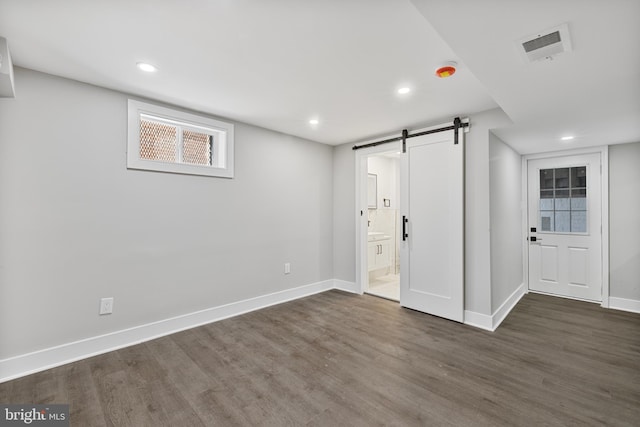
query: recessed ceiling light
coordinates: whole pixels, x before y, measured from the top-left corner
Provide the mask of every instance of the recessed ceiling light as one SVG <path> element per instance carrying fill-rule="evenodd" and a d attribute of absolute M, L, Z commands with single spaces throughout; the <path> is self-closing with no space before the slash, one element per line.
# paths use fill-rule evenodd
<path fill-rule="evenodd" d="M 309 120 L 309 122 L 311 125 L 315 125 L 319 124 L 319 120 L 317 119 L 313 119 Z"/>
<path fill-rule="evenodd" d="M 410 92 L 410 88 L 408 87 L 403 87 L 397 90 L 399 91 L 396 91 L 400 94 L 406 94 Z"/>
<path fill-rule="evenodd" d="M 568 141 L 574 139 L 574 136 L 565 136 L 560 139 L 563 141 Z"/>
<path fill-rule="evenodd" d="M 157 69 L 154 65 L 142 62 L 139 62 L 136 64 L 139 69 L 146 72 L 153 72 L 157 71 Z"/>

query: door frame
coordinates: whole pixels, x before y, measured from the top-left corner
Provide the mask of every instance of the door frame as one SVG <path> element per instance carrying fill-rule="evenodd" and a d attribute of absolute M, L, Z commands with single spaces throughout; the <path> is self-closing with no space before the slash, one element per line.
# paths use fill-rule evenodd
<path fill-rule="evenodd" d="M 529 283 L 529 261 L 528 222 L 528 160 L 534 160 L 585 154 L 600 154 L 601 164 L 601 210 L 602 232 L 601 240 L 602 250 L 602 299 L 601 306 L 604 308 L 609 308 L 609 177 L 608 146 L 597 146 L 592 147 L 523 155 L 522 160 L 522 194 L 521 207 L 522 215 L 524 280 L 526 284 L 526 292 L 530 292 Z M 572 297 L 561 296 L 560 297 L 570 298 Z"/>
<path fill-rule="evenodd" d="M 360 215 L 360 212 L 368 212 L 367 193 L 367 158 L 370 156 L 391 151 L 402 151 L 402 141 L 394 141 L 370 147 L 362 148 L 355 151 L 355 196 L 356 200 L 354 213 L 355 227 L 355 244 L 356 252 L 355 257 L 356 279 L 356 284 L 355 288 L 357 293 L 362 294 L 365 292 L 365 279 L 368 283 L 367 258 L 367 220 L 368 216 Z M 440 123 L 410 130 L 412 134 L 433 130 L 451 125 L 451 122 Z M 383 135 L 377 138 L 359 141 L 358 145 L 379 141 L 382 139 L 397 137 L 399 133 Z M 461 129 L 466 135 L 470 130 L 470 126 L 467 125 Z M 468 116 L 463 116 L 461 122 L 469 124 L 469 120 Z M 463 163 L 463 169 L 466 173 L 466 167 Z"/>
<path fill-rule="evenodd" d="M 392 151 L 402 151 L 402 141 L 397 141 L 376 146 L 360 149 L 355 151 L 355 183 L 356 207 L 355 211 L 356 237 L 356 289 L 360 295 L 366 291 L 365 287 L 368 283 L 367 236 L 368 222 L 368 216 L 363 213 L 368 213 L 367 186 L 368 167 L 367 162 L 368 158 L 375 155 Z"/>

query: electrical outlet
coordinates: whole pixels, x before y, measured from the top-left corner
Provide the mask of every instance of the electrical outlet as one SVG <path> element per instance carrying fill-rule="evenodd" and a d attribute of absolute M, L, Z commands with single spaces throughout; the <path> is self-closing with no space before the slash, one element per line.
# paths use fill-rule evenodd
<path fill-rule="evenodd" d="M 102 298 L 100 301 L 100 309 L 99 314 L 102 315 L 111 314 L 113 311 L 114 297 L 109 297 L 111 298 Z"/>
<path fill-rule="evenodd" d="M 291 268 L 290 263 L 285 263 L 284 266 L 284 274 L 290 274 L 291 272 Z"/>

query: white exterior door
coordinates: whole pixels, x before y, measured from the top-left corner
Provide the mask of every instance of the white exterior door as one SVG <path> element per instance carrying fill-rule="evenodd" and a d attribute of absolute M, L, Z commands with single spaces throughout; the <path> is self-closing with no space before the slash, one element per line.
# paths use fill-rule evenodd
<path fill-rule="evenodd" d="M 594 153 L 543 159 L 527 160 L 528 185 L 529 284 L 529 290 L 594 301 L 602 301 L 602 218 L 601 157 L 600 153 Z"/>
<path fill-rule="evenodd" d="M 450 131 L 410 138 L 406 140 L 406 153 L 401 154 L 401 207 L 405 236 L 401 241 L 401 273 L 400 304 L 406 307 L 460 322 L 463 322 L 464 304 L 464 258 L 463 254 L 464 192 L 464 133 L 459 130 L 459 144 L 454 144 L 454 132 Z"/>

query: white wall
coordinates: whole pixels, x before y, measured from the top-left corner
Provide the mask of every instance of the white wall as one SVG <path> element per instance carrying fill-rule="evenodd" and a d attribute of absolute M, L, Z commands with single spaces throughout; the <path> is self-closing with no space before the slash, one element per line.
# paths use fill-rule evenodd
<path fill-rule="evenodd" d="M 368 173 L 377 175 L 377 209 L 398 209 L 399 207 L 396 180 L 397 171 L 399 164 L 399 159 L 380 155 L 368 157 Z M 390 199 L 390 207 L 385 208 L 383 199 Z"/>
<path fill-rule="evenodd" d="M 228 179 L 126 170 L 127 98 L 124 94 L 28 70 L 16 69 L 16 99 L 0 99 L 0 359 L 170 317 L 333 278 L 333 158 L 332 147 L 243 124 L 236 124 L 235 179 Z M 115 297 L 114 312 L 111 316 L 97 316 L 100 297 Z M 292 275 L 282 275 L 284 262 L 291 262 Z"/>
<path fill-rule="evenodd" d="M 609 189 L 610 205 L 609 210 L 610 232 L 610 296 L 614 297 L 640 301 L 640 143 L 613 145 L 609 147 Z"/>
<path fill-rule="evenodd" d="M 471 124 L 470 132 L 466 134 L 465 167 L 465 310 L 486 315 L 492 315 L 491 292 L 490 202 L 489 142 L 490 130 L 511 124 L 510 120 L 501 109 L 494 109 L 470 116 Z"/>
<path fill-rule="evenodd" d="M 489 136 L 490 174 L 490 229 L 491 267 L 491 301 L 493 314 L 523 282 L 522 215 L 521 156 L 491 132 Z"/>
<path fill-rule="evenodd" d="M 350 282 L 355 282 L 356 273 L 355 223 L 356 196 L 355 187 L 355 153 L 352 149 L 353 144 L 344 144 L 334 147 L 333 155 L 333 266 L 334 278 Z"/>
<path fill-rule="evenodd" d="M 236 124 L 236 176 L 234 180 L 126 170 L 126 94 L 22 69 L 16 69 L 16 99 L 0 99 L 0 359 L 212 307 L 333 278 L 355 282 L 355 158 L 351 143 L 334 148 L 244 124 Z M 520 246 L 515 249 L 516 205 L 519 198 L 519 156 L 489 132 L 510 122 L 504 113 L 498 109 L 471 116 L 471 129 L 466 138 L 465 309 L 490 316 L 522 277 Z M 640 143 L 610 147 L 611 297 L 640 300 L 640 224 L 636 217 L 640 209 Z M 115 314 L 101 317 L 97 314 L 99 297 L 115 296 Z M 292 275 L 283 276 L 283 262 L 292 264 Z"/>

